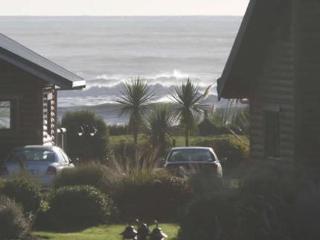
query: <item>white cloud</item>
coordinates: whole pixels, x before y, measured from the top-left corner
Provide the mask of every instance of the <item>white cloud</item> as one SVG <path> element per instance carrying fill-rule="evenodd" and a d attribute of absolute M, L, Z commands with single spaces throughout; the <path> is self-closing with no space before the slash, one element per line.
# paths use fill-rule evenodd
<path fill-rule="evenodd" d="M 0 11 L 0 15 L 243 15 L 249 0 L 0 0 L 1 6 Z"/>

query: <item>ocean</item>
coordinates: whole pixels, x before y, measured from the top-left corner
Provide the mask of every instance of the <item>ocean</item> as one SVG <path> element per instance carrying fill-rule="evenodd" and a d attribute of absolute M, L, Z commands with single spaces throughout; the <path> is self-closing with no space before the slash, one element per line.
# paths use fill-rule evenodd
<path fill-rule="evenodd" d="M 108 124 L 124 124 L 127 120 L 127 116 L 120 116 L 114 103 L 119 96 L 123 82 L 139 77 L 145 79 L 156 93 L 154 102 L 171 102 L 170 95 L 176 86 L 189 78 L 202 90 L 212 84 L 207 103 L 214 105 L 220 105 L 225 103 L 216 101 L 216 80 L 222 72 L 241 22 L 242 17 L 198 17 L 0 17 L 0 31 L 42 55 L 74 72 L 86 80 L 88 86 L 83 91 L 59 91 L 59 117 L 67 111 L 86 109 L 94 111 L 103 117 Z"/>

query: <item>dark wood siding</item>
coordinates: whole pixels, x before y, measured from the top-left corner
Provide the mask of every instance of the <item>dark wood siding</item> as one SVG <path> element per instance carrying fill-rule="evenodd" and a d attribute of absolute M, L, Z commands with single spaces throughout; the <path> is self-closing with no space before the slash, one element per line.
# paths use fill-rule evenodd
<path fill-rule="evenodd" d="M 43 93 L 44 85 L 43 80 L 40 80 L 25 72 L 20 70 L 17 68 L 4 62 L 0 62 L 0 97 L 10 99 L 14 102 L 15 113 L 14 116 L 14 128 L 9 130 L 0 130 L 0 159 L 4 157 L 10 149 L 14 147 L 29 144 L 43 144 L 43 134 L 42 130 L 43 122 L 42 116 L 43 100 Z"/>
<path fill-rule="evenodd" d="M 295 100 L 295 83 L 294 60 L 294 47 L 292 21 L 292 9 L 290 7 L 277 28 L 272 34 L 271 41 L 267 47 L 266 55 L 264 56 L 265 60 L 262 68 L 256 79 L 252 81 L 254 85 L 252 94 L 250 98 L 251 124 L 251 155 L 253 159 L 261 160 L 266 158 L 266 151 L 265 142 L 266 136 L 265 132 L 266 123 L 265 121 L 266 111 L 275 111 L 279 112 L 280 156 L 276 159 L 280 160 L 293 161 L 295 152 Z"/>
<path fill-rule="evenodd" d="M 298 38 L 297 41 L 298 46 L 297 51 L 297 61 L 298 65 L 297 72 L 298 79 L 299 101 L 298 103 L 300 119 L 300 128 L 299 142 L 300 158 L 311 161 L 315 160 L 320 163 L 320 80 L 320 0 L 297 0 L 297 18 L 296 33 Z"/>

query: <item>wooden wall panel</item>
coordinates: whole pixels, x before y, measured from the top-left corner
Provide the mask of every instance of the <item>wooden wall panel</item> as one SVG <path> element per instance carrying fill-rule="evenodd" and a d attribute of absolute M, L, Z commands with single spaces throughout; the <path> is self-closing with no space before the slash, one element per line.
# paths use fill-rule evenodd
<path fill-rule="evenodd" d="M 45 87 L 43 80 L 40 80 L 25 72 L 20 70 L 15 67 L 4 62 L 0 61 L 0 98 L 4 98 L 13 99 L 16 105 L 15 128 L 11 130 L 0 130 L 0 160 L 6 155 L 8 151 L 14 147 L 18 146 L 34 144 L 43 144 L 43 128 L 42 130 L 43 122 L 42 116 L 43 98 L 43 90 Z"/>
<path fill-rule="evenodd" d="M 299 144 L 300 159 L 304 159 L 307 161 L 318 162 L 320 165 L 320 83 L 320 5 L 320 1 L 316 0 L 298 0 L 297 11 L 297 18 L 296 33 L 298 38 L 297 55 L 297 68 L 298 82 L 299 100 L 298 104 L 300 117 L 299 136 L 298 140 Z"/>
<path fill-rule="evenodd" d="M 293 161 L 295 150 L 295 106 L 295 82 L 294 59 L 294 46 L 292 25 L 287 25 L 281 26 L 280 22 L 278 32 L 282 32 L 281 27 L 289 27 L 291 30 L 283 29 L 288 35 L 278 34 L 275 33 L 268 48 L 263 67 L 254 82 L 253 91 L 250 101 L 251 121 L 251 155 L 253 159 L 261 160 L 265 160 L 265 111 L 274 107 L 279 109 L 280 133 L 280 156 L 275 160 L 280 160 Z M 288 22 L 291 22 L 292 14 L 292 9 L 289 7 L 287 14 Z"/>

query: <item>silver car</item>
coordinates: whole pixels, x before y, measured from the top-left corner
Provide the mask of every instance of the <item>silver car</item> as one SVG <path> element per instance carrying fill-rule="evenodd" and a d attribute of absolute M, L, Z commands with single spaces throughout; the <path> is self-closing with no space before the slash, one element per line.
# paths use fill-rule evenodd
<path fill-rule="evenodd" d="M 66 154 L 61 148 L 54 146 L 45 146 L 31 145 L 13 149 L 4 163 L 2 171 L 2 175 L 6 177 L 17 174 L 22 171 L 26 171 L 35 177 L 40 180 L 41 184 L 45 186 L 50 185 L 57 174 L 62 170 L 66 168 L 73 168 L 74 166 L 69 158 Z"/>
<path fill-rule="evenodd" d="M 217 156 L 212 148 L 206 147 L 176 147 L 171 149 L 167 156 L 165 163 L 165 168 L 175 173 L 182 174 L 194 173 L 201 169 L 208 169 L 218 176 L 218 177 L 222 177 L 222 168 Z"/>

